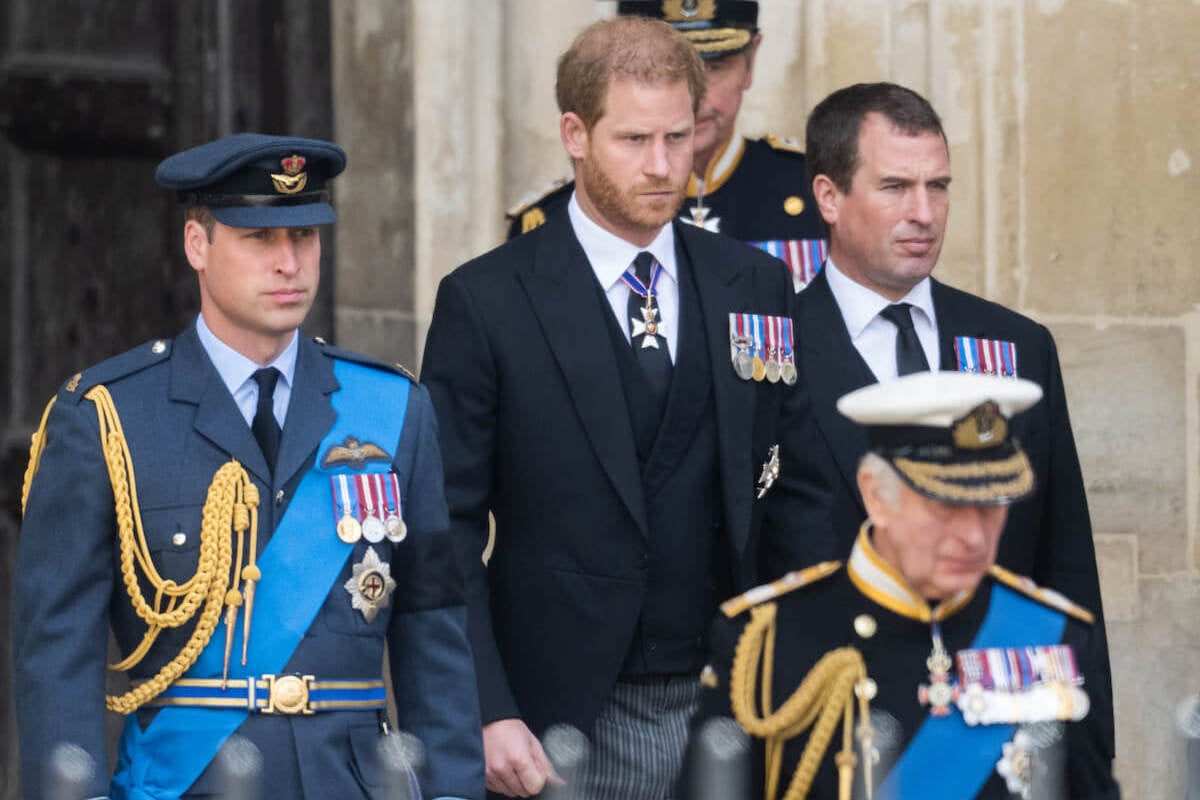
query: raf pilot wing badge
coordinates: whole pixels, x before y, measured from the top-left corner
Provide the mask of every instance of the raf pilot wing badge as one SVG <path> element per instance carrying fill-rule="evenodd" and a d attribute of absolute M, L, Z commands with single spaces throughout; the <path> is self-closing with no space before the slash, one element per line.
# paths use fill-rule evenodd
<path fill-rule="evenodd" d="M 322 467 L 327 469 L 339 465 L 343 465 L 358 470 L 362 469 L 366 464 L 381 462 L 388 463 L 392 460 L 387 452 L 377 444 L 368 441 L 363 442 L 349 435 L 342 444 L 331 446 L 324 455 L 322 459 Z"/>

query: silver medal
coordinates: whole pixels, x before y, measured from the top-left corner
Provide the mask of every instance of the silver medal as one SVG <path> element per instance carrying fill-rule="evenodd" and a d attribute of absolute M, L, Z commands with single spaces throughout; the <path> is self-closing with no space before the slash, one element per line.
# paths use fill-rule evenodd
<path fill-rule="evenodd" d="M 362 534 L 364 539 L 371 543 L 377 543 L 383 540 L 387 533 L 386 525 L 376 516 L 369 516 L 362 522 Z"/>
<path fill-rule="evenodd" d="M 403 541 L 407 535 L 407 527 L 404 521 L 398 515 L 392 514 L 387 518 L 386 525 L 386 538 L 390 541 L 396 543 Z"/>

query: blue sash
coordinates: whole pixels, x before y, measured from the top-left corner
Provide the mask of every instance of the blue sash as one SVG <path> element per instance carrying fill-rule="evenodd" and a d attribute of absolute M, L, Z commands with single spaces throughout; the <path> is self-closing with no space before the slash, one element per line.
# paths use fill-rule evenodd
<path fill-rule="evenodd" d="M 236 657 L 229 664 L 230 678 L 282 672 L 328 595 L 354 546 L 337 538 L 330 511 L 329 473 L 320 471 L 315 463 L 301 481 L 291 503 L 257 562 L 263 576 L 256 588 L 253 632 L 245 668 Z M 120 744 L 119 761 L 110 792 L 114 800 L 175 800 L 196 781 L 229 736 L 247 719 L 247 710 L 169 707 L 161 709 L 144 732 L 133 714 L 128 715 Z M 360 439 L 368 431 L 372 440 L 393 444 L 393 455 L 400 441 L 410 385 L 407 380 L 394 379 L 383 392 L 379 370 L 336 359 L 333 370 L 341 388 L 330 399 L 338 417 L 318 449 L 318 456 L 350 435 Z M 220 678 L 224 659 L 225 628 L 223 620 L 185 678 Z M 235 642 L 234 651 L 240 653 L 240 642 Z"/>
<path fill-rule="evenodd" d="M 961 800 L 976 797 L 1001 756 L 1003 744 L 1012 739 L 1016 726 L 1011 724 L 967 726 L 958 708 L 952 707 L 949 716 L 927 718 L 889 774 L 876 796 L 888 800 Z M 1003 585 L 994 584 L 988 613 L 971 648 L 1000 648 L 1056 644 L 1060 642 L 1066 620 L 1064 615 Z"/>

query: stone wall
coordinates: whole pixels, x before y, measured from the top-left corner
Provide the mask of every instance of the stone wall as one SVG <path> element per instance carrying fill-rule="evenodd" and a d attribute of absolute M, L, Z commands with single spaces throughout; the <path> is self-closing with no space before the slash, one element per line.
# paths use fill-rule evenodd
<path fill-rule="evenodd" d="M 945 118 L 955 175 L 951 229 L 937 276 L 949 283 L 1005 303 L 1049 325 L 1058 340 L 1092 511 L 1116 675 L 1119 771 L 1128 799 L 1154 800 L 1183 794 L 1184 747 L 1173 730 L 1176 703 L 1200 689 L 1200 564 L 1195 546 L 1200 442 L 1200 173 L 1192 164 L 1200 152 L 1200 0 L 762 0 L 764 43 L 742 117 L 745 132 L 802 135 L 808 108 L 830 91 L 851 82 L 887 79 L 907 84 L 929 97 Z M 582 24 L 612 12 L 613 3 L 594 0 L 440 0 L 436 3 L 350 0 L 335 21 L 339 136 L 351 135 L 352 175 L 338 190 L 356 205 L 339 230 L 338 323 L 342 343 L 409 360 L 419 351 L 440 276 L 501 240 L 503 209 L 529 190 L 570 171 L 558 140 L 553 91 L 553 62 Z M 364 165 L 357 144 L 390 141 Z M 374 335 L 363 320 L 385 321 L 387 337 Z"/>

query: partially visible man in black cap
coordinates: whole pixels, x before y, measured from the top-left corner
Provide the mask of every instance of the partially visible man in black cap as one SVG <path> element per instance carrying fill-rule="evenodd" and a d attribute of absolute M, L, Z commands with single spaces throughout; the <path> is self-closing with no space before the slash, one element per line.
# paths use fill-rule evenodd
<path fill-rule="evenodd" d="M 425 390 L 396 368 L 301 337 L 297 331 L 316 297 L 321 243 L 318 226 L 336 221 L 327 182 L 345 168 L 345 153 L 332 142 L 239 133 L 177 154 L 160 163 L 156 179 L 185 205 L 184 251 L 200 282 L 201 314 L 178 338 L 151 341 L 69 378 L 52 401 L 35 436 L 23 494 L 24 512 L 14 589 L 15 688 L 24 797 L 47 798 L 54 776 L 45 774 L 51 752 L 64 744 L 83 749 L 96 764 L 105 764 L 105 708 L 127 716 L 114 777 L 98 768 L 86 787 L 90 795 L 125 800 L 209 796 L 224 790 L 213 756 L 236 733 L 262 751 L 262 785 L 273 798 L 364 798 L 385 790 L 391 779 L 378 751 L 387 732 L 385 684 L 380 670 L 386 642 L 400 725 L 422 740 L 426 752 L 425 795 L 479 800 L 483 794 L 482 755 L 472 661 L 465 633 L 464 588 L 451 545 L 432 407 Z M 128 673 L 131 689 L 105 697 L 107 632 L 111 626 L 122 656 L 110 669 Z"/>
<path fill-rule="evenodd" d="M 820 268 L 826 254 L 826 228 L 813 200 L 802 145 L 790 139 L 769 135 L 761 139 L 746 139 L 736 127 L 744 92 L 751 87 L 757 51 L 763 37 L 758 27 L 758 3 L 753 0 L 622 0 L 616 4 L 618 15 L 636 14 L 666 20 L 686 36 L 703 59 L 706 70 L 706 90 L 697 114 L 693 170 L 679 220 L 751 243 L 788 263 L 796 290 L 802 288 Z M 509 239 L 542 224 L 548 215 L 564 211 L 574 183 L 561 181 L 522 201 L 509 211 Z"/>
<path fill-rule="evenodd" d="M 715 654 L 701 716 L 731 713 L 755 741 L 755 797 L 877 797 L 927 800 L 979 798 L 1119 798 L 1104 722 L 1111 711 L 1102 678 L 1103 642 L 1096 634 L 1091 613 L 1058 594 L 994 564 L 1009 505 L 1031 495 L 1038 478 L 1010 426 L 1011 417 L 1036 403 L 1043 391 L 1032 381 L 975 374 L 926 372 L 856 390 L 837 401 L 838 411 L 865 428 L 872 448 L 861 460 L 856 477 L 868 513 L 844 565 L 834 560 L 791 573 L 726 602 L 714 641 Z"/>

